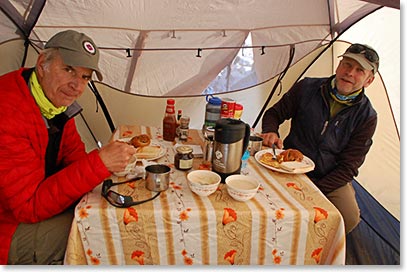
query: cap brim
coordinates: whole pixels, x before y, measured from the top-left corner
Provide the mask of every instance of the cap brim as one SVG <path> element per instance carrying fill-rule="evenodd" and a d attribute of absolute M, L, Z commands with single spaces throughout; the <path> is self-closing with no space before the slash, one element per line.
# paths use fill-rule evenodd
<path fill-rule="evenodd" d="M 366 59 L 365 57 L 360 54 L 350 53 L 346 53 L 340 56 L 341 57 L 347 57 L 353 59 L 359 63 L 365 70 L 373 70 L 374 73 L 376 73 L 377 69 L 377 67 Z"/>
<path fill-rule="evenodd" d="M 103 81 L 103 77 L 98 66 L 96 65 L 90 55 L 85 54 L 62 48 L 58 48 L 61 55 L 62 59 L 66 65 L 73 66 L 88 68 L 93 70 L 96 74 L 99 81 Z"/>

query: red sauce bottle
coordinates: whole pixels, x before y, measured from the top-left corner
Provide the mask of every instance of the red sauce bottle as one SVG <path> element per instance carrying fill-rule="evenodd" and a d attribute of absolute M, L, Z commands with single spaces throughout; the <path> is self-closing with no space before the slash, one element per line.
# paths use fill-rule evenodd
<path fill-rule="evenodd" d="M 165 115 L 163 121 L 163 139 L 167 141 L 175 141 L 177 123 L 175 113 L 175 100 L 173 99 L 167 99 L 167 103 Z"/>

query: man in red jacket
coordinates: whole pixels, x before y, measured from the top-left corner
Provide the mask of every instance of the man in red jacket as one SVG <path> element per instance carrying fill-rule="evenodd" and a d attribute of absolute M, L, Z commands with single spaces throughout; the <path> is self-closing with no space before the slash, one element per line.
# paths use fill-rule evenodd
<path fill-rule="evenodd" d="M 86 193 L 91 190 L 114 172 L 122 171 L 135 151 L 132 146 L 118 142 L 109 143 L 99 150 L 94 150 L 87 154 L 76 128 L 74 117 L 82 109 L 75 101 L 84 91 L 93 71 L 101 81 L 102 76 L 98 67 L 99 51 L 92 39 L 82 33 L 70 30 L 58 33 L 49 40 L 44 50 L 38 57 L 35 68 L 29 69 L 22 68 L 0 77 L 0 230 L 0 264 L 62 264 L 73 215 L 74 204 Z"/>

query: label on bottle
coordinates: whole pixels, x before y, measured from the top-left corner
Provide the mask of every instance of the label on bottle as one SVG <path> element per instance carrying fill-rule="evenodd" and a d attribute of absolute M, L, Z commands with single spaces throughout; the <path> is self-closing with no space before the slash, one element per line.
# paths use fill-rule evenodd
<path fill-rule="evenodd" d="M 176 130 L 177 124 L 174 116 L 166 116 L 163 120 L 163 139 L 167 141 L 174 141 L 176 134 Z"/>
<path fill-rule="evenodd" d="M 221 109 L 221 118 L 233 118 L 234 116 L 234 110 L 236 102 L 233 100 L 229 98 L 225 98 L 222 100 Z"/>

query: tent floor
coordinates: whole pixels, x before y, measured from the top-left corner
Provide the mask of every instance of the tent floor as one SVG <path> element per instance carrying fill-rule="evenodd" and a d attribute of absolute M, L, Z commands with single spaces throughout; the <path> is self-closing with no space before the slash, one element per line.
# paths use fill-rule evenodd
<path fill-rule="evenodd" d="M 356 197 L 361 211 L 361 221 L 357 227 L 350 233 L 346 236 L 346 265 L 400 265 L 400 222 L 394 217 L 382 206 L 355 180 L 353 183 L 356 193 Z"/>

